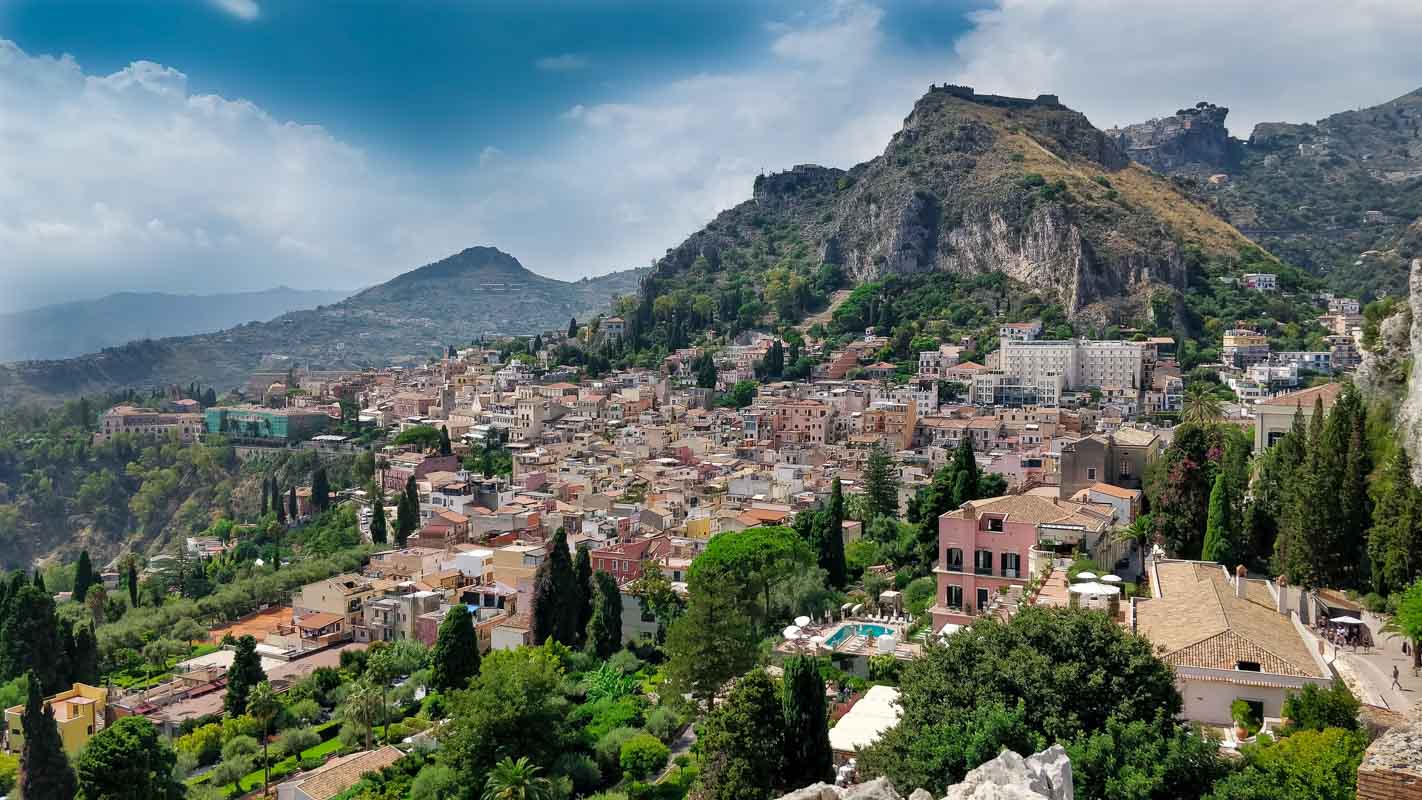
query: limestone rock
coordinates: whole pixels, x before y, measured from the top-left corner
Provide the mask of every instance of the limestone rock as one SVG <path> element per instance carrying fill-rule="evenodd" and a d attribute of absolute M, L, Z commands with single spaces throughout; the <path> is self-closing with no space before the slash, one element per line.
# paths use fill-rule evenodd
<path fill-rule="evenodd" d="M 829 784 L 820 782 L 784 795 L 780 800 L 840 800 L 842 790 Z"/>
<path fill-rule="evenodd" d="M 881 777 L 863 784 L 847 787 L 841 796 L 841 800 L 903 800 L 888 779 Z"/>
<path fill-rule="evenodd" d="M 1106 132 L 1131 159 L 1163 174 L 1171 174 L 1192 169 L 1207 172 L 1229 169 L 1238 162 L 1239 143 L 1231 138 L 1224 123 L 1229 109 L 1202 102 L 1191 108 L 1178 110 L 1175 115 L 1110 130 Z"/>
<path fill-rule="evenodd" d="M 914 790 L 909 796 L 908 800 L 933 800 L 932 795 L 925 789 L 920 788 Z"/>
<path fill-rule="evenodd" d="M 950 788 L 944 800 L 1073 800 L 1074 790 L 1069 758 L 1059 744 L 1026 759 L 1011 751 L 1005 751 L 996 758 L 970 771 L 962 782 Z"/>
<path fill-rule="evenodd" d="M 1407 391 L 1398 413 L 1398 425 L 1404 444 L 1414 463 L 1414 481 L 1422 476 L 1418 473 L 1422 466 L 1418 458 L 1422 455 L 1422 373 L 1422 361 L 1418 357 L 1422 352 L 1422 258 L 1414 258 L 1411 263 L 1409 284 L 1410 292 L 1409 304 L 1411 311 L 1410 351 L 1413 358 L 1412 370 L 1408 380 Z"/>

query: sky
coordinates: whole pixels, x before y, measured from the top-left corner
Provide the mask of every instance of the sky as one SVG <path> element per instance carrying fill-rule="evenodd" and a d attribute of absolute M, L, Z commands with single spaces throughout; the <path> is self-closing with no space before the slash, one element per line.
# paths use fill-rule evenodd
<path fill-rule="evenodd" d="M 1202 99 L 1231 107 L 1230 128 L 1243 137 L 1259 121 L 1306 121 L 1392 99 L 1422 84 L 1422 5 L 1411 0 L 1201 0 L 1188 6 L 1154 0 L 583 0 L 518 2 L 321 0 L 0 0 L 0 280 L 0 312 L 130 290 L 207 293 L 288 286 L 347 289 L 370 285 L 472 245 L 499 246 L 542 275 L 571 279 L 647 264 L 727 207 L 749 198 L 754 175 L 808 162 L 847 167 L 877 155 L 930 83 L 962 83 L 1005 95 L 1055 93 L 1102 128 L 1162 116 Z"/>

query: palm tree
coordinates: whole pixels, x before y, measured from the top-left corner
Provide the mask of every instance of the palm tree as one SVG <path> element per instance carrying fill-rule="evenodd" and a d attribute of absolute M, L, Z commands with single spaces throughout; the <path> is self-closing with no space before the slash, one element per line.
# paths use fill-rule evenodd
<path fill-rule="evenodd" d="M 270 764 L 268 758 L 269 724 L 281 709 L 281 704 L 269 682 L 263 680 L 251 689 L 247 702 L 247 713 L 262 724 L 262 744 L 264 773 L 263 796 L 269 795 Z"/>
<path fill-rule="evenodd" d="M 1183 421 L 1203 425 L 1212 424 L 1222 417 L 1221 403 L 1204 382 L 1196 381 L 1185 388 L 1183 403 Z"/>
<path fill-rule="evenodd" d="M 482 795 L 482 800 L 550 800 L 553 796 L 553 786 L 550 780 L 540 775 L 541 769 L 532 763 L 525 757 L 521 757 L 516 761 L 506 757 L 495 765 L 488 775 Z"/>
<path fill-rule="evenodd" d="M 383 705 L 382 694 L 380 688 L 366 681 L 360 681 L 352 686 L 342 705 L 342 714 L 348 720 L 365 729 L 366 750 L 372 749 L 373 728 L 382 711 Z"/>

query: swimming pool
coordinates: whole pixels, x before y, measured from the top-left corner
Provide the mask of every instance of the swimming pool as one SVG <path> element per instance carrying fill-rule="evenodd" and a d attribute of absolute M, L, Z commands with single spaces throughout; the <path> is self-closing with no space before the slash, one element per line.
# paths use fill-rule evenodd
<path fill-rule="evenodd" d="M 880 637 L 893 634 L 893 629 L 885 626 L 873 624 L 856 623 L 841 626 L 825 643 L 826 647 L 833 650 L 852 636 L 859 635 L 867 637 Z"/>

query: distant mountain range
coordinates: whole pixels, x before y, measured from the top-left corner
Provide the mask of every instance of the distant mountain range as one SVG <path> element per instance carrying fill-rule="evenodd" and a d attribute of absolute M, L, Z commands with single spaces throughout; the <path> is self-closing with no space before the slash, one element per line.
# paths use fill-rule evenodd
<path fill-rule="evenodd" d="M 73 357 L 138 340 L 208 333 L 252 321 L 270 320 L 285 313 L 337 302 L 353 294 L 350 290 L 298 290 L 283 286 L 263 291 L 205 295 L 123 292 L 92 300 L 55 304 L 18 312 L 0 314 L 0 362 Z"/>
<path fill-rule="evenodd" d="M 370 367 L 421 361 L 441 354 L 448 345 L 465 345 L 483 335 L 529 334 L 566 327 L 570 317 L 586 318 L 606 310 L 614 297 L 635 292 L 644 270 L 627 270 L 569 283 L 527 271 L 514 257 L 491 247 L 473 247 L 331 304 L 282 314 L 269 321 L 245 323 L 212 333 L 138 341 L 73 358 L 0 365 L 0 402 L 53 402 L 64 397 L 163 384 L 199 382 L 225 390 L 239 384 L 269 356 L 285 356 L 300 364 L 329 369 Z"/>

